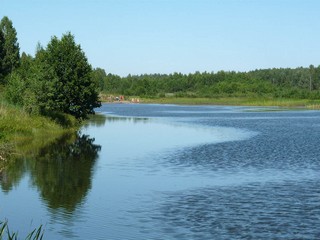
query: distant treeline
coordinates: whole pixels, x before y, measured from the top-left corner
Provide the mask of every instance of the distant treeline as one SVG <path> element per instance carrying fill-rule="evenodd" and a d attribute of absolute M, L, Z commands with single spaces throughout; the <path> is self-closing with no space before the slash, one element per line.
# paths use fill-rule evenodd
<path fill-rule="evenodd" d="M 282 68 L 264 69 L 247 72 L 222 71 L 216 72 L 197 72 L 190 74 L 172 73 L 174 74 L 157 74 L 129 75 L 126 77 L 122 77 L 112 74 L 106 74 L 104 70 L 99 68 L 93 70 L 93 75 L 94 79 L 99 88 L 99 90 L 107 94 L 119 94 L 129 96 L 152 97 L 164 97 L 168 96 L 183 97 L 261 97 L 284 98 L 316 99 L 320 98 L 320 66 L 316 67 L 311 65 L 308 67 L 301 67 L 293 69 L 289 68 Z"/>

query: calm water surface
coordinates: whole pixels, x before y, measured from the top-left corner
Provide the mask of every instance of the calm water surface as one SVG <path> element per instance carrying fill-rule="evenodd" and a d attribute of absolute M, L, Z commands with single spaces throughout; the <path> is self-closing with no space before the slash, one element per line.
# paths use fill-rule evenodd
<path fill-rule="evenodd" d="M 276 108 L 253 108 L 245 107 L 106 104 L 99 109 L 100 115 L 93 119 L 75 136 L 64 136 L 56 142 L 18 160 L 0 175 L 0 219 L 8 219 L 12 230 L 18 230 L 21 236 L 43 223 L 45 229 L 45 239 L 320 239 L 320 111 L 280 111 Z"/>

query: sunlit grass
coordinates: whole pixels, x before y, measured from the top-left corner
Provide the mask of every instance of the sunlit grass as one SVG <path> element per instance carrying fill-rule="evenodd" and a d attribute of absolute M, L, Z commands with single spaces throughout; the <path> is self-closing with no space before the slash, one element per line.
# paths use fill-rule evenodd
<path fill-rule="evenodd" d="M 320 103 L 316 104 L 311 104 L 307 105 L 307 108 L 310 109 L 316 110 L 320 110 Z"/>
<path fill-rule="evenodd" d="M 2 99 L 0 99 L 0 171 L 6 163 L 8 158 L 14 155 L 22 155 L 39 148 L 52 142 L 60 136 L 69 132 L 74 132 L 77 126 L 65 128 L 49 118 L 38 115 L 31 115 L 19 107 L 11 105 Z"/>
<path fill-rule="evenodd" d="M 63 128 L 57 124 L 53 121 L 51 121 L 47 118 L 41 116 L 35 115 L 30 115 L 21 108 L 15 107 L 2 102 L 0 105 L 0 130 L 4 136 L 1 136 L 2 138 L 5 137 L 10 140 L 15 139 L 20 139 L 26 137 L 44 135 L 62 130 Z"/>
<path fill-rule="evenodd" d="M 140 102 L 147 103 L 151 103 L 174 104 L 197 105 L 224 105 L 247 106 L 269 106 L 290 107 L 300 107 L 314 109 L 320 109 L 320 100 L 296 99 L 286 99 L 278 98 L 280 99 L 264 98 L 251 98 L 235 97 L 213 98 L 185 98 L 169 97 L 164 98 L 157 98 L 151 99 L 147 98 L 143 98 Z"/>

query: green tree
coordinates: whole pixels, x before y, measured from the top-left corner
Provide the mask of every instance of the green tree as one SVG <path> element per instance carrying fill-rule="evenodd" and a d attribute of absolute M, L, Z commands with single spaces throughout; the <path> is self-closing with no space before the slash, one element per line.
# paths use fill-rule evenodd
<path fill-rule="evenodd" d="M 18 69 L 17 70 L 22 77 L 23 79 L 27 78 L 30 73 L 30 70 L 34 62 L 34 58 L 30 55 L 29 55 L 24 52 L 21 55 L 20 61 L 20 65 Z"/>
<path fill-rule="evenodd" d="M 12 73 L 7 84 L 5 94 L 7 100 L 12 103 L 16 105 L 23 106 L 24 102 L 23 100 L 24 94 L 26 87 L 25 83 L 21 77 L 20 75 L 15 72 L 13 73 Z"/>
<path fill-rule="evenodd" d="M 10 73 L 19 66 L 20 59 L 19 50 L 19 45 L 17 39 L 17 33 L 14 27 L 13 26 L 12 22 L 7 16 L 3 17 L 0 23 L 0 30 L 2 33 L 4 40 L 4 44 L 3 48 L 4 52 L 0 53 L 2 69 L 1 70 L 3 77 L 7 76 Z"/>
<path fill-rule="evenodd" d="M 95 82 L 96 86 L 97 87 L 99 91 L 103 91 L 105 87 L 106 77 L 107 76 L 105 70 L 100 68 L 97 68 L 93 70 L 92 75 L 93 81 Z"/>
<path fill-rule="evenodd" d="M 5 72 L 3 64 L 5 53 L 4 47 L 5 43 L 4 35 L 3 34 L 1 30 L 0 33 L 0 83 L 3 82 L 4 74 L 4 70 Z"/>
<path fill-rule="evenodd" d="M 315 69 L 314 65 L 311 64 L 309 67 L 310 71 L 309 82 L 309 90 L 312 91 L 313 89 L 313 81 L 315 77 L 314 78 L 315 73 Z"/>
<path fill-rule="evenodd" d="M 51 96 L 53 96 L 54 88 L 55 76 L 46 63 L 41 56 L 42 53 L 38 52 L 36 60 L 29 55 L 23 53 L 21 57 L 21 63 L 19 68 L 11 73 L 7 80 L 5 91 L 5 95 L 7 100 L 12 103 L 18 105 L 22 106 L 27 112 L 36 114 L 40 113 L 45 114 L 54 108 L 54 102 Z"/>
<path fill-rule="evenodd" d="M 80 46 L 75 43 L 74 37 L 71 33 L 67 33 L 60 39 L 54 36 L 49 43 L 45 50 L 41 50 L 38 57 L 48 65 L 45 66 L 46 72 L 52 72 L 55 76 L 53 92 L 47 97 L 50 103 L 47 107 L 47 110 L 54 110 L 70 114 L 79 119 L 83 119 L 87 117 L 88 114 L 94 113 L 94 108 L 99 107 L 101 104 L 98 99 L 98 94 L 95 83 L 92 78 L 92 68 Z"/>

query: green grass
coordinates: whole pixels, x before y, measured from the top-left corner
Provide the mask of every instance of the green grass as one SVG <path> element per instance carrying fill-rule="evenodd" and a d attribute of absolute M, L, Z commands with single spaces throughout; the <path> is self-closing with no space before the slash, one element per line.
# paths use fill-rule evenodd
<path fill-rule="evenodd" d="M 18 238 L 18 234 L 19 233 L 10 231 L 7 221 L 3 222 L 0 222 L 0 239 L 15 240 L 21 239 L 22 238 Z M 39 226 L 41 227 L 35 229 L 24 238 L 26 240 L 42 240 L 44 232 L 43 231 L 42 226 Z"/>
<path fill-rule="evenodd" d="M 20 140 L 24 138 L 37 137 L 41 137 L 42 135 L 53 134 L 64 130 L 62 126 L 59 125 L 53 121 L 45 117 L 37 115 L 31 115 L 26 112 L 21 108 L 16 107 L 3 102 L 0 105 L 0 129 L 1 133 L 0 139 L 4 138 L 10 140 Z"/>
<path fill-rule="evenodd" d="M 74 123 L 74 128 L 70 127 L 66 128 L 49 118 L 37 115 L 30 115 L 20 107 L 14 106 L 0 99 L 0 171 L 5 165 L 7 160 L 14 155 L 22 155 L 48 144 L 62 135 L 72 131 L 74 132 L 77 126 Z M 75 121 L 68 119 L 69 122 Z"/>
<path fill-rule="evenodd" d="M 20 136 L 30 136 L 37 135 L 37 130 L 43 130 L 48 129 L 49 131 L 53 131 L 60 130 L 59 126 L 53 122 L 40 116 L 32 116 L 27 113 L 22 109 L 14 106 L 9 105 L 5 103 L 0 103 L 0 131 L 5 135 L 0 137 L 5 137 L 10 139 L 19 137 Z"/>
<path fill-rule="evenodd" d="M 167 97 L 165 98 L 153 98 L 155 99 L 147 98 L 142 98 L 140 102 L 147 103 L 174 104 L 197 105 L 224 105 L 247 106 L 268 106 L 291 107 L 299 107 L 313 109 L 320 109 L 320 100 L 296 99 L 286 99 L 278 98 L 280 99 L 266 98 L 253 98 L 235 97 L 213 98 L 187 98 L 181 97 L 183 98 L 173 97 Z"/>

